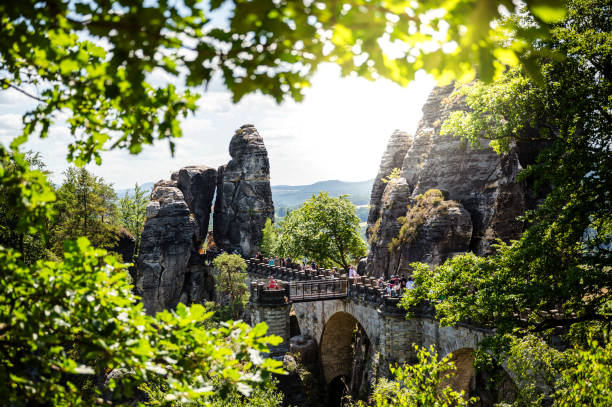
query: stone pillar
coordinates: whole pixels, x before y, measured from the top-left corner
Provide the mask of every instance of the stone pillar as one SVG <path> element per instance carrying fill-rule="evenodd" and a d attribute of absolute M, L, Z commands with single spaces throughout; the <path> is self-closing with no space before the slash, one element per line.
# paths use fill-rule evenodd
<path fill-rule="evenodd" d="M 271 356 L 275 358 L 282 358 L 289 349 L 290 327 L 290 320 L 289 316 L 291 305 L 288 300 L 289 296 L 289 284 L 280 282 L 282 290 L 268 290 L 263 283 L 252 282 L 251 285 L 251 295 L 250 300 L 252 312 L 252 316 L 251 320 L 253 325 L 264 322 L 268 325 L 268 329 L 267 334 L 280 336 L 283 340 L 279 345 L 269 347 Z"/>
<path fill-rule="evenodd" d="M 406 312 L 396 306 L 401 298 L 396 298 L 385 295 L 382 299 L 382 306 L 379 312 L 382 324 L 380 349 L 381 355 L 381 361 L 380 366 L 382 376 L 386 377 L 390 376 L 389 365 L 395 363 L 401 364 L 413 361 L 415 357 L 413 343 L 421 344 L 422 338 L 422 330 L 420 327 L 420 321 L 414 320 L 406 320 L 405 316 Z"/>

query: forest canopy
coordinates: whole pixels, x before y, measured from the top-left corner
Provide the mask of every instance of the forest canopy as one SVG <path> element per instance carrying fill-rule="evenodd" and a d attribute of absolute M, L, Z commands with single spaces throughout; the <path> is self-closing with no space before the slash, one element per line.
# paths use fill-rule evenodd
<path fill-rule="evenodd" d="M 38 106 L 25 114 L 23 133 L 12 142 L 16 147 L 32 136 L 46 137 L 60 112 L 68 116 L 68 126 L 74 139 L 68 147 L 68 160 L 80 165 L 93 160 L 101 164 L 101 150 L 125 149 L 135 153 L 156 140 L 166 140 L 174 153 L 174 139 L 181 136 L 180 120 L 196 110 L 200 87 L 218 74 L 237 102 L 246 94 L 258 91 L 271 96 L 278 102 L 287 97 L 300 101 L 320 63 L 330 62 L 341 66 L 343 75 L 355 74 L 368 79 L 387 78 L 405 86 L 421 68 L 442 81 L 474 78 L 476 66 L 480 78 L 486 81 L 500 77 L 506 66 L 522 66 L 533 75 L 539 76 L 537 57 L 562 58 L 553 48 L 535 46 L 548 38 L 551 25 L 563 19 L 567 11 L 563 0 L 527 0 L 525 11 L 510 0 L 483 1 L 467 0 L 440 3 L 436 0 L 411 1 L 389 0 L 378 2 L 351 0 L 341 4 L 318 1 L 215 1 L 207 4 L 195 1 L 173 2 L 163 0 L 156 3 L 123 1 L 62 1 L 42 2 L 27 0 L 0 5 L 0 64 L 2 89 L 14 88 L 36 100 Z M 158 87 L 148 81 L 151 72 L 164 72 L 177 81 Z M 225 4 L 230 11 L 225 24 L 216 24 L 213 12 Z M 518 11 L 529 13 L 530 21 L 525 25 L 503 17 Z M 34 95 L 28 85 L 36 85 L 42 90 Z"/>

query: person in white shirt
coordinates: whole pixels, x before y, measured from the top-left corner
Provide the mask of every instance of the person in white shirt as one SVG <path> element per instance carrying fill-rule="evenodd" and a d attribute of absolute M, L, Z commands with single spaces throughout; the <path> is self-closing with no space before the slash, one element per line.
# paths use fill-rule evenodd
<path fill-rule="evenodd" d="M 412 278 L 413 277 L 409 277 L 409 278 L 406 284 L 406 288 L 408 289 L 412 289 L 414 286 L 414 282 Z"/>

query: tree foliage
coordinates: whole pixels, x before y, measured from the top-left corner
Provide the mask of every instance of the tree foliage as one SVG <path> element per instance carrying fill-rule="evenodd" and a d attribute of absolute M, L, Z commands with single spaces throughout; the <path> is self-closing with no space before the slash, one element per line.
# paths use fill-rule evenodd
<path fill-rule="evenodd" d="M 596 341 L 590 341 L 586 349 L 577 349 L 572 354 L 570 367 L 562 372 L 563 378 L 568 385 L 562 388 L 557 392 L 555 406 L 563 407 L 578 406 L 585 407 L 589 406 L 608 405 L 612 403 L 612 371 L 610 367 L 612 363 L 612 342 L 609 341 L 605 344 L 600 344 Z"/>
<path fill-rule="evenodd" d="M 83 378 L 103 377 L 108 370 L 121 369 L 130 373 L 122 378 L 120 386 L 112 379 L 109 386 L 114 398 L 131 393 L 138 386 L 157 376 L 167 384 L 169 399 L 183 400 L 203 398 L 213 393 L 220 394 L 234 387 L 246 394 L 261 380 L 268 378 L 270 373 L 279 371 L 279 363 L 262 357 L 268 343 L 277 343 L 281 338 L 265 337 L 266 325 L 259 325 L 251 329 L 243 323 L 230 322 L 213 329 L 205 329 L 202 325 L 211 315 L 200 304 L 188 308 L 180 303 L 175 312 L 163 311 L 154 318 L 147 316 L 131 292 L 124 265 L 101 249 L 93 249 L 86 238 L 81 237 L 75 242 L 68 242 L 63 262 L 41 261 L 31 268 L 21 264 L 18 253 L 8 250 L 0 251 L 0 269 L 4 270 L 0 283 L 0 354 L 2 365 L 7 368 L 0 371 L 0 393 L 9 405 L 53 404 L 92 405 L 101 397 L 100 390 L 93 385 L 88 393 L 82 390 Z M 212 388 L 213 379 L 218 387 Z"/>
<path fill-rule="evenodd" d="M 108 248 L 116 244 L 118 233 L 118 214 L 116 202 L 116 195 L 111 184 L 105 184 L 103 179 L 94 175 L 84 168 L 69 167 L 64 173 L 65 177 L 63 183 L 56 191 L 57 199 L 54 205 L 57 211 L 57 215 L 51 227 L 53 249 L 57 255 L 62 255 L 64 240 L 73 240 L 80 236 L 86 236 L 95 247 Z"/>
<path fill-rule="evenodd" d="M 325 267 L 340 266 L 346 269 L 352 261 L 364 255 L 367 247 L 361 238 L 359 232 L 359 219 L 356 214 L 354 205 L 344 196 L 336 198 L 330 196 L 326 193 L 322 192 L 303 203 L 302 207 L 292 211 L 280 222 L 277 244 L 277 253 L 282 256 L 290 256 L 294 258 L 300 258 L 305 257 L 315 261 L 319 265 Z"/>
<path fill-rule="evenodd" d="M 194 404 L 192 400 L 186 403 L 178 402 L 169 403 L 166 399 L 167 395 L 165 387 L 147 384 L 144 388 L 148 398 L 146 405 L 158 406 L 163 405 L 169 405 L 173 407 L 180 407 L 189 405 L 219 407 L 224 407 L 228 406 L 235 407 L 279 407 L 283 406 L 283 395 L 280 391 L 276 390 L 277 380 L 271 379 L 266 382 L 264 386 L 255 388 L 248 396 L 236 391 L 232 391 L 225 397 L 220 397 L 216 394 Z"/>
<path fill-rule="evenodd" d="M 370 405 L 377 407 L 388 407 L 392 406 L 411 407 L 467 406 L 478 400 L 474 398 L 467 398 L 463 391 L 457 392 L 447 385 L 448 380 L 455 374 L 455 366 L 451 359 L 451 353 L 440 360 L 433 345 L 428 349 L 414 345 L 417 359 L 417 363 L 391 367 L 393 378 L 389 380 L 384 378 L 378 380 L 373 390 Z M 358 405 L 364 407 L 365 403 L 359 401 Z"/>
<path fill-rule="evenodd" d="M 520 173 L 520 179 L 535 187 L 544 203 L 525 214 L 526 229 L 519 240 L 507 243 L 499 242 L 493 255 L 484 259 L 471 254 L 454 257 L 435 269 L 415 264 L 415 289 L 408 291 L 401 303 L 406 308 L 424 300 L 431 301 L 442 324 L 468 321 L 496 329 L 497 336 L 483 343 L 501 359 L 519 348 L 533 360 L 540 360 L 539 370 L 572 375 L 566 366 L 552 367 L 541 347 L 550 347 L 552 334 L 560 335 L 565 344 L 577 346 L 580 361 L 574 370 L 579 372 L 596 362 L 585 356 L 592 352 L 602 357 L 607 347 L 612 320 L 612 137 L 611 99 L 612 89 L 612 14 L 608 2 L 596 0 L 575 0 L 568 3 L 568 18 L 552 28 L 550 40 L 542 46 L 566 55 L 565 60 L 541 59 L 543 82 L 536 85 L 523 71 L 511 70 L 503 78 L 489 85 L 477 82 L 458 89 L 457 94 L 464 98 L 469 110 L 454 113 L 443 126 L 444 131 L 464 138 L 475 144 L 486 144 L 490 139 L 497 152 L 504 153 L 523 146 L 542 149 L 539 155 Z M 561 392 L 568 398 L 574 385 L 580 392 L 589 387 L 595 400 L 610 399 L 606 392 L 594 393 L 606 386 L 606 375 L 594 376 L 599 382 L 585 382 L 586 378 L 577 373 L 577 383 L 550 381 L 567 390 Z M 538 341 L 501 341 L 505 334 L 518 338 L 537 337 Z M 588 344 L 591 337 L 600 339 L 605 343 L 596 351 Z M 519 370 L 525 363 L 514 365 Z"/>
<path fill-rule="evenodd" d="M 246 270 L 247 266 L 245 261 L 240 255 L 224 253 L 215 258 L 213 262 L 216 272 L 215 279 L 216 285 L 217 301 L 222 304 L 226 303 L 229 308 L 229 317 L 235 319 L 239 319 L 248 298 L 248 292 L 246 284 L 247 275 Z"/>
<path fill-rule="evenodd" d="M 29 230 L 18 226 L 22 221 L 22 207 L 15 207 L 11 205 L 15 202 L 11 198 L 0 200 L 0 246 L 11 248 L 19 251 L 22 255 L 22 259 L 25 263 L 30 265 L 50 254 L 47 248 L 47 236 L 43 233 L 33 233 Z M 28 152 L 22 156 L 18 155 L 7 156 L 6 161 L 3 162 L 4 177 L 8 179 L 14 176 L 20 178 L 19 172 L 25 171 L 39 175 L 46 175 L 45 166 L 38 153 Z M 9 186 L 0 185 L 0 195 L 5 197 L 12 192 Z M 53 188 L 49 186 L 48 193 L 53 193 Z M 42 219 L 43 223 L 47 223 L 48 219 Z"/>
<path fill-rule="evenodd" d="M 146 210 L 149 200 L 146 191 L 140 189 L 139 185 L 135 184 L 133 197 L 126 192 L 125 196 L 119 200 L 119 219 L 122 225 L 128 230 L 135 240 L 135 254 L 137 254 L 139 250 L 141 233 L 146 219 Z"/>
<path fill-rule="evenodd" d="M 46 137 L 59 111 L 69 114 L 68 126 L 75 140 L 70 144 L 68 158 L 79 166 L 94 159 L 99 165 L 103 149 L 121 148 L 137 154 L 144 144 L 151 144 L 156 140 L 167 140 L 173 153 L 175 138 L 182 135 L 178 121 L 196 110 L 197 94 L 189 89 L 209 82 L 215 74 L 220 75 L 236 101 L 251 92 L 260 91 L 280 101 L 287 95 L 299 101 L 313 74 L 322 62 L 331 62 L 341 66 L 343 75 L 353 73 L 369 79 L 384 77 L 403 85 L 413 79 L 417 70 L 424 69 L 442 81 L 473 76 L 477 65 L 481 79 L 487 81 L 501 74 L 507 65 L 522 65 L 536 72 L 535 57 L 554 54 L 556 50 L 533 46 L 549 36 L 549 25 L 564 18 L 566 10 L 561 0 L 526 0 L 526 9 L 533 21 L 528 25 L 512 24 L 512 20 L 501 20 L 503 10 L 516 13 L 518 6 L 510 0 L 487 1 L 465 0 L 441 3 L 437 0 L 372 2 L 363 0 L 351 0 L 341 4 L 318 1 L 213 1 L 205 5 L 197 1 L 148 3 L 63 0 L 45 4 L 30 0 L 0 6 L 0 68 L 4 73 L 0 81 L 3 88 L 13 87 L 36 99 L 40 103 L 24 116 L 24 131 L 13 145 L 23 143 L 31 134 Z M 147 75 L 160 72 L 185 82 L 186 90 L 173 84 L 153 85 Z M 216 23 L 210 14 L 226 3 L 231 10 L 227 27 Z M 23 85 L 42 85 L 40 93 L 34 96 Z"/>
<path fill-rule="evenodd" d="M 277 230 L 274 226 L 271 219 L 269 217 L 265 223 L 264 228 L 262 232 L 262 239 L 260 245 L 260 251 L 264 257 L 271 257 L 275 255 L 276 249 L 278 245 L 278 234 Z"/>

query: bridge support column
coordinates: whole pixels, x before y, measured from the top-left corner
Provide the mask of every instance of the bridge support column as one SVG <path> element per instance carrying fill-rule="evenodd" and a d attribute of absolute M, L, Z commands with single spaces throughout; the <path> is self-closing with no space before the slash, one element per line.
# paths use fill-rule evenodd
<path fill-rule="evenodd" d="M 385 296 L 383 299 L 383 304 L 380 310 L 381 326 L 381 341 L 380 345 L 381 359 L 381 375 L 385 377 L 390 377 L 389 365 L 394 363 L 401 364 L 413 362 L 416 358 L 413 346 L 414 343 L 421 344 L 423 339 L 422 327 L 420 321 L 412 320 L 406 320 L 405 315 L 405 311 L 398 308 L 399 298 Z"/>
<path fill-rule="evenodd" d="M 289 351 L 290 325 L 290 320 L 289 316 L 291 305 L 288 300 L 289 296 L 288 285 L 281 283 L 283 288 L 280 290 L 270 290 L 266 289 L 263 283 L 252 282 L 250 292 L 251 295 L 250 300 L 251 316 L 252 326 L 264 321 L 268 326 L 267 334 L 280 336 L 283 340 L 279 345 L 269 347 L 271 356 L 275 358 L 281 358 Z"/>

